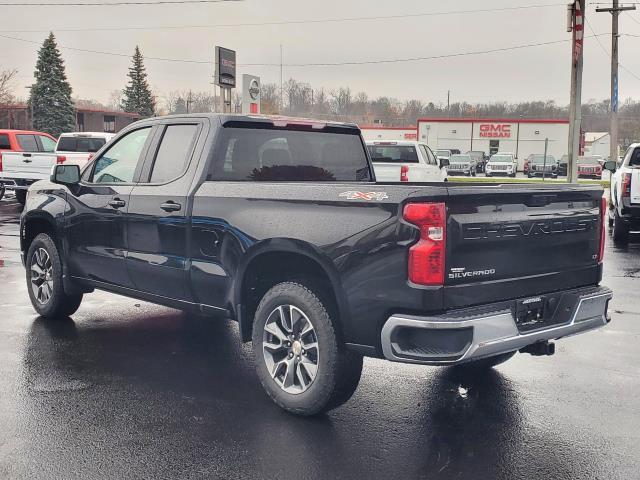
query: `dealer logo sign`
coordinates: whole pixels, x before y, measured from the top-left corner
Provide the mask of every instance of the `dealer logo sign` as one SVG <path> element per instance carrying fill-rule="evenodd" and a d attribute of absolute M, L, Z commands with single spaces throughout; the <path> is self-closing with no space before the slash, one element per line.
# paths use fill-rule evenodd
<path fill-rule="evenodd" d="M 511 138 L 511 124 L 480 124 L 480 137 L 491 138 Z"/>

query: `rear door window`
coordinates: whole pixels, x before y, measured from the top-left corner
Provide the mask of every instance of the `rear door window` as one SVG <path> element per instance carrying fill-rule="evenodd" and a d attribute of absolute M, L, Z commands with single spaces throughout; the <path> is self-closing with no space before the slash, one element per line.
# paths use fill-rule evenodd
<path fill-rule="evenodd" d="M 391 146 L 377 145 L 369 145 L 368 147 L 371 158 L 374 163 L 378 162 L 383 163 L 418 163 L 419 161 L 415 146 L 409 146 L 395 145 Z"/>
<path fill-rule="evenodd" d="M 364 146 L 358 132 L 342 132 L 337 129 L 318 131 L 271 129 L 261 125 L 257 128 L 226 127 L 217 146 L 215 158 L 208 176 L 208 180 L 254 181 L 316 181 L 320 182 L 343 181 L 371 181 L 371 175 Z"/>
<path fill-rule="evenodd" d="M 38 144 L 34 135 L 24 134 L 16 135 L 17 140 L 20 147 L 23 151 L 28 152 L 38 152 L 39 150 Z"/>
<path fill-rule="evenodd" d="M 10 150 L 11 149 L 11 145 L 10 140 L 8 135 L 4 134 L 0 134 L 0 149 L 6 150 Z"/>
<path fill-rule="evenodd" d="M 196 140 L 198 129 L 198 125 L 192 124 L 183 124 L 179 125 L 168 125 L 165 130 L 153 165 L 150 182 L 153 183 L 164 183 L 175 179 L 179 177 L 186 171 Z"/>
<path fill-rule="evenodd" d="M 56 142 L 50 138 L 46 136 L 42 135 L 38 135 L 36 139 L 40 141 L 41 147 L 41 151 L 48 153 L 51 153 L 55 151 L 56 147 Z"/>
<path fill-rule="evenodd" d="M 420 145 L 420 147 L 429 165 L 437 165 L 437 161 L 433 153 L 429 148 L 424 145 Z"/>

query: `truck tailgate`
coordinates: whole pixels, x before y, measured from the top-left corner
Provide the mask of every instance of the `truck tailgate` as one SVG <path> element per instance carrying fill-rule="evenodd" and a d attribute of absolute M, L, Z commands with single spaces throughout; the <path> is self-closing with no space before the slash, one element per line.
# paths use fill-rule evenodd
<path fill-rule="evenodd" d="M 3 167 L 1 175 L 10 178 L 35 179 L 41 179 L 48 178 L 52 167 L 56 164 L 57 158 L 56 154 L 44 153 L 7 152 L 2 155 L 2 160 Z"/>
<path fill-rule="evenodd" d="M 632 204 L 640 204 L 640 168 L 631 168 L 631 185 L 630 200 Z"/>
<path fill-rule="evenodd" d="M 598 258 L 601 232 L 600 210 L 603 191 L 599 186 L 558 185 L 552 186 L 514 185 L 486 186 L 466 186 L 453 184 L 448 187 L 449 195 L 446 202 L 448 214 L 445 278 L 445 308 L 452 308 L 492 302 L 596 284 L 600 281 L 601 269 Z"/>
<path fill-rule="evenodd" d="M 401 182 L 401 169 L 403 164 L 397 163 L 375 162 L 373 164 L 377 182 Z"/>

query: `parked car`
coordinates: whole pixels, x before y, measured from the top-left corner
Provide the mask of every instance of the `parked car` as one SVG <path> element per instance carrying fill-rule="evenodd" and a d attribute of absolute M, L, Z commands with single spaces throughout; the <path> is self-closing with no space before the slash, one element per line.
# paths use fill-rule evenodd
<path fill-rule="evenodd" d="M 445 149 L 439 149 L 435 151 L 437 158 L 445 158 L 449 159 L 453 154 L 451 150 Z"/>
<path fill-rule="evenodd" d="M 485 175 L 488 177 L 499 175 L 506 175 L 512 177 L 516 177 L 517 167 L 517 161 L 514 155 L 509 153 L 499 153 L 492 156 L 486 166 L 485 171 Z"/>
<path fill-rule="evenodd" d="M 447 168 L 448 175 L 455 175 L 476 176 L 476 166 L 475 161 L 470 155 L 456 154 L 449 157 L 449 165 Z"/>
<path fill-rule="evenodd" d="M 569 157 L 567 153 L 560 158 L 558 165 L 558 172 L 559 176 L 567 176 L 568 174 L 568 159 Z"/>
<path fill-rule="evenodd" d="M 57 155 L 62 155 L 66 157 L 66 163 L 78 164 L 81 168 L 85 166 L 89 159 L 107 143 L 116 134 L 97 132 L 76 132 L 72 133 L 65 133 L 61 134 L 58 140 L 55 151 Z"/>
<path fill-rule="evenodd" d="M 82 174 L 78 165 L 55 165 L 51 177 L 30 187 L 21 220 L 20 242 L 29 298 L 43 320 L 74 314 L 87 293 L 99 289 L 222 319 L 238 320 L 241 340 L 253 342 L 254 362 L 258 378 L 273 401 L 290 412 L 307 416 L 326 411 L 347 401 L 358 385 L 365 356 L 424 365 L 457 365 L 461 368 L 486 369 L 510 359 L 517 351 L 546 356 L 554 352 L 552 340 L 600 327 L 609 322 L 607 307 L 613 292 L 599 283 L 602 276 L 604 213 L 601 185 L 485 185 L 446 183 L 424 185 L 374 182 L 373 169 L 357 125 L 276 117 L 202 114 L 151 118 L 131 124 L 99 152 Z"/>
<path fill-rule="evenodd" d="M 476 163 L 476 172 L 481 173 L 485 171 L 485 167 L 487 159 L 486 158 L 485 152 L 481 151 L 469 151 L 465 153 L 472 157 L 472 158 Z"/>
<path fill-rule="evenodd" d="M 602 167 L 599 162 L 600 157 L 594 156 L 580 156 L 577 163 L 578 165 L 578 178 L 591 178 L 600 179 L 602 174 Z"/>
<path fill-rule="evenodd" d="M 446 181 L 448 160 L 437 158 L 426 144 L 413 141 L 374 141 L 366 143 L 368 148 L 374 169 L 377 181 L 384 182 L 433 182 Z"/>
<path fill-rule="evenodd" d="M 17 199 L 23 203 L 28 184 L 24 183 L 19 172 L 16 172 L 14 167 L 16 158 L 19 158 L 26 170 L 35 159 L 44 152 L 53 152 L 56 142 L 53 137 L 45 133 L 33 131 L 22 130 L 0 129 L 0 199 L 3 197 L 6 189 L 15 191 Z"/>
<path fill-rule="evenodd" d="M 523 168 L 523 172 L 528 175 L 532 156 L 534 155 L 532 154 L 530 154 L 524 161 Z"/>
<path fill-rule="evenodd" d="M 450 150 L 452 155 L 457 155 L 461 154 L 461 151 L 458 149 L 452 149 Z"/>
<path fill-rule="evenodd" d="M 544 154 L 536 155 L 535 154 L 530 157 L 528 176 L 529 178 L 536 177 L 547 177 L 558 178 L 558 163 L 554 156 L 550 155 L 545 156 Z"/>
<path fill-rule="evenodd" d="M 619 162 L 611 161 L 605 162 L 605 168 L 611 172 L 610 198 L 608 214 L 609 225 L 612 229 L 613 240 L 617 243 L 628 243 L 630 230 L 640 230 L 640 143 L 636 143 L 629 146 L 624 157 Z"/>

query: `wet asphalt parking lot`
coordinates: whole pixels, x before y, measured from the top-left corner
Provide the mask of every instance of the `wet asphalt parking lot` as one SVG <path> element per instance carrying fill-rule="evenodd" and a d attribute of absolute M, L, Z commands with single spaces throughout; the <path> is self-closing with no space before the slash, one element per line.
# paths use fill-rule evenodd
<path fill-rule="evenodd" d="M 404 365 L 367 358 L 359 389 L 348 404 L 318 418 L 298 418 L 283 412 L 268 399 L 254 373 L 250 347 L 239 343 L 237 324 L 191 316 L 174 310 L 100 292 L 88 295 L 74 318 L 50 323 L 38 318 L 30 306 L 19 256 L 18 235 L 19 206 L 11 197 L 0 201 L 0 479 L 140 478 L 301 479 L 365 478 L 486 479 L 638 479 L 640 470 L 640 235 L 625 249 L 614 248 L 608 237 L 604 283 L 614 289 L 613 322 L 603 329 L 557 342 L 556 356 L 539 358 L 521 354 L 485 375 L 465 377 L 450 369 Z"/>

